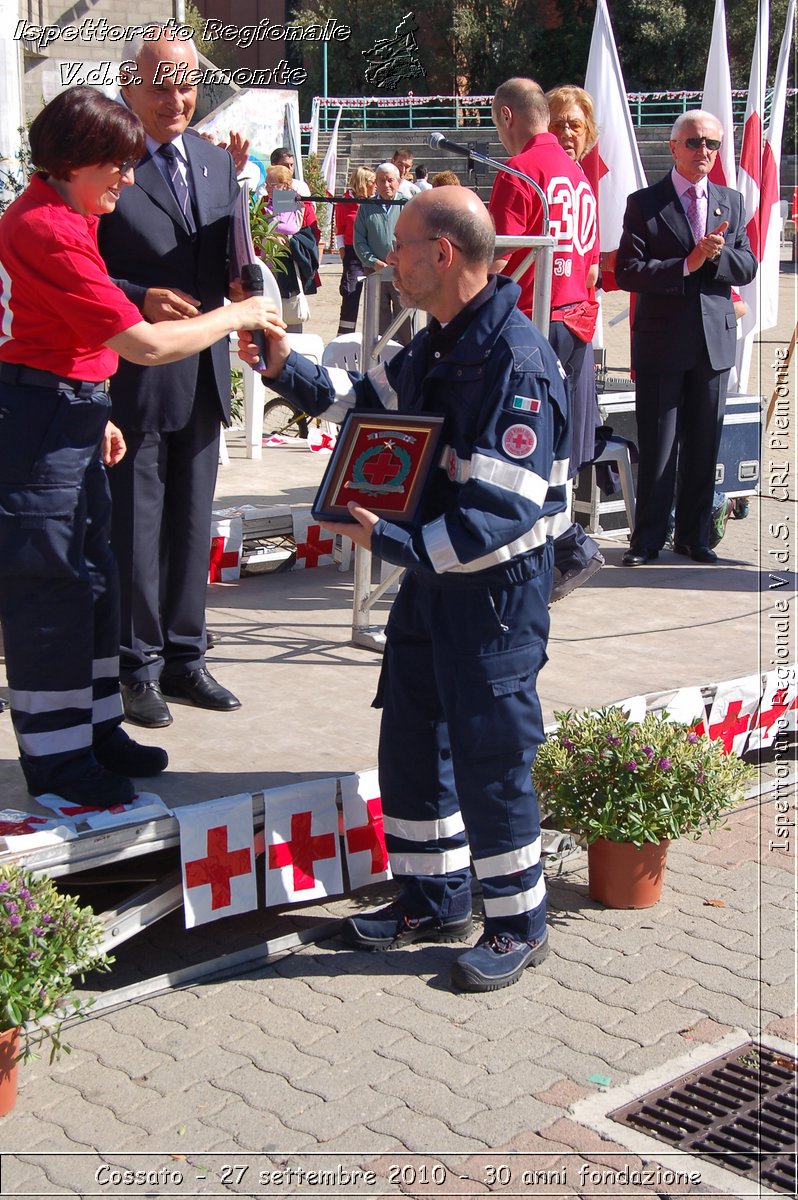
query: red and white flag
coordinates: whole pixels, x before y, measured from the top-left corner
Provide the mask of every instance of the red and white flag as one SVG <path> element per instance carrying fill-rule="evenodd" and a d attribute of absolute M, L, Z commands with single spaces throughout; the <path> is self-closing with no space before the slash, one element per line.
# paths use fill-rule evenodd
<path fill-rule="evenodd" d="M 711 740 L 721 740 L 726 753 L 742 754 L 748 737 L 753 717 L 758 707 L 761 693 L 761 676 L 753 675 L 718 684 L 708 718 L 708 733 Z"/>
<path fill-rule="evenodd" d="M 760 266 L 757 278 L 739 290 L 749 309 L 739 324 L 736 363 L 736 386 L 739 393 L 747 390 L 754 336 L 758 330 L 771 328 L 776 322 L 778 314 L 780 218 L 779 211 L 779 168 L 789 65 L 789 54 L 795 10 L 794 0 L 790 0 L 771 104 L 771 116 L 767 131 L 764 127 L 764 119 L 769 40 L 769 0 L 759 0 L 758 19 L 746 110 L 737 187 L 744 197 L 749 241 Z"/>
<path fill-rule="evenodd" d="M 736 184 L 733 107 L 730 68 L 728 54 L 725 0 L 715 0 L 715 7 L 709 56 L 706 69 L 701 108 L 715 115 L 721 123 L 724 133 L 723 142 L 709 176 L 712 183 L 733 188 Z"/>
<path fill-rule="evenodd" d="M 78 835 L 73 823 L 31 814 L 23 810 L 3 809 L 0 813 L 0 837 L 9 851 L 16 852 L 51 845 L 56 845 L 64 841 L 75 839 Z"/>
<path fill-rule="evenodd" d="M 627 198 L 633 192 L 645 187 L 646 181 L 635 136 L 624 83 L 606 0 L 597 0 L 596 12 L 584 87 L 593 98 L 595 115 L 599 130 L 599 141 L 584 158 L 582 165 L 598 200 L 601 252 L 611 251 L 619 246 Z"/>
<path fill-rule="evenodd" d="M 767 673 L 759 710 L 751 724 L 751 731 L 747 749 L 756 750 L 770 747 L 781 734 L 795 731 L 798 727 L 798 669 L 795 665 Z"/>
<path fill-rule="evenodd" d="M 303 902 L 344 892 L 336 800 L 336 780 L 332 778 L 312 781 L 264 792 L 264 812 L 266 905 Z"/>
<path fill-rule="evenodd" d="M 231 582 L 240 579 L 240 572 L 243 541 L 243 525 L 240 515 L 227 518 L 217 518 L 212 521 L 211 528 L 208 583 Z"/>
<path fill-rule="evenodd" d="M 372 770 L 341 778 L 341 784 L 344 826 L 344 842 L 350 885 L 353 889 L 392 878 L 385 841 L 381 797 L 377 770 Z"/>
<path fill-rule="evenodd" d="M 185 921 L 187 928 L 255 909 L 258 903 L 255 864 L 253 812 L 251 794 L 243 794 L 187 806 L 177 806 L 173 812 L 179 823 Z"/>
<path fill-rule="evenodd" d="M 296 549 L 296 560 L 294 569 L 308 568 L 329 565 L 334 562 L 334 536 L 323 529 L 307 510 L 292 510 L 293 532 Z"/>

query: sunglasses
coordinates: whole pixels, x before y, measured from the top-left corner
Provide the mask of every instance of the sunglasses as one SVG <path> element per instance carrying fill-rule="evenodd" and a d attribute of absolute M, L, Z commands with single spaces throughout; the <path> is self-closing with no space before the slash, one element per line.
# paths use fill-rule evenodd
<path fill-rule="evenodd" d="M 712 138 L 702 137 L 687 137 L 684 142 L 685 146 L 691 150 L 699 150 L 704 144 L 710 152 L 714 152 L 718 151 L 721 145 L 721 140 Z"/>
<path fill-rule="evenodd" d="M 124 176 L 126 174 L 132 169 L 136 167 L 138 160 L 127 160 L 115 163 L 114 166 L 119 170 L 120 176 Z"/>
<path fill-rule="evenodd" d="M 562 130 L 568 127 L 574 134 L 579 134 L 585 131 L 586 127 L 585 123 L 579 119 L 559 118 L 551 121 L 551 127 L 555 129 Z"/>

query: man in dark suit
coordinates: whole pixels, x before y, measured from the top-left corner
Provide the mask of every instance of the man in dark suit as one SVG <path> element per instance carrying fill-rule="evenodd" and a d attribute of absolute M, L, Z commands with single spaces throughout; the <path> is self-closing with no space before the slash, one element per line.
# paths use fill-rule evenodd
<path fill-rule="evenodd" d="M 109 475 L 113 502 L 112 545 L 119 564 L 122 614 L 120 671 L 126 718 L 146 727 L 168 726 L 172 719 L 163 694 L 181 696 L 201 706 L 222 711 L 241 707 L 237 698 L 210 675 L 205 666 L 205 608 L 212 504 L 217 471 L 220 425 L 230 418 L 230 365 L 226 338 L 199 355 L 163 366 L 143 367 L 123 362 L 111 385 L 113 418 L 124 431 L 129 450 L 123 471 Z M 232 156 L 187 129 L 196 104 L 196 87 L 184 83 L 185 71 L 197 69 L 194 44 L 162 35 L 158 41 L 138 39 L 124 48 L 123 61 L 137 65 L 121 88 L 121 98 L 142 121 L 147 137 L 147 152 L 135 169 L 135 185 L 125 189 L 114 213 L 100 223 L 99 244 L 110 273 L 149 321 L 179 320 L 220 306 L 227 291 L 227 240 L 231 211 L 238 193 Z"/>
<path fill-rule="evenodd" d="M 720 440 L 729 370 L 735 360 L 736 322 L 730 289 L 752 281 L 758 267 L 745 233 L 746 217 L 741 193 L 708 182 L 724 134 L 720 122 L 711 114 L 698 110 L 683 113 L 673 126 L 669 143 L 675 166 L 660 182 L 629 197 L 615 271 L 618 286 L 637 294 L 632 329 L 632 365 L 636 379 L 636 411 L 640 452 L 635 526 L 624 564 L 635 567 L 656 560 L 665 540 L 675 492 L 674 552 L 706 564 L 718 562 L 709 542 L 717 454 Z"/>

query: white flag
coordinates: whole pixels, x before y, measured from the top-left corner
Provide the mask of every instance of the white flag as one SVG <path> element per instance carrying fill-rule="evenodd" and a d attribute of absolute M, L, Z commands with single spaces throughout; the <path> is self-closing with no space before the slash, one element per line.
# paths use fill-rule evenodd
<path fill-rule="evenodd" d="M 344 892 L 337 809 L 335 799 L 336 779 L 328 778 L 264 791 L 264 817 L 266 896 L 267 905 L 303 902 Z"/>
<path fill-rule="evenodd" d="M 190 928 L 227 916 L 251 911 L 257 907 L 257 886 L 254 865 L 255 860 L 252 798 L 250 794 L 242 794 L 187 806 L 177 806 L 173 812 L 179 823 L 185 921 L 186 927 Z"/>
<path fill-rule="evenodd" d="M 308 156 L 317 155 L 318 151 L 319 124 L 320 122 L 320 106 L 318 97 L 314 97 L 312 104 L 311 124 L 308 149 Z"/>
<path fill-rule="evenodd" d="M 635 136 L 606 0 L 598 0 L 589 54 L 585 85 L 593 100 L 599 135 L 597 143 L 581 163 L 598 199 L 600 233 L 600 249 L 604 252 L 616 249 L 619 244 L 628 194 L 647 186 Z"/>
<path fill-rule="evenodd" d="M 377 770 L 373 770 L 342 778 L 341 783 L 344 824 L 344 844 L 351 888 L 356 889 L 371 883 L 387 880 L 392 877 L 385 842 L 381 797 Z"/>
<path fill-rule="evenodd" d="M 709 176 L 711 181 L 719 185 L 734 188 L 736 184 L 733 113 L 730 69 L 728 56 L 725 0 L 716 0 L 713 21 L 712 36 L 704 83 L 704 87 L 701 107 L 718 118 L 723 128 L 724 136 L 722 145 Z"/>
<path fill-rule="evenodd" d="M 764 114 L 769 38 L 769 0 L 759 0 L 757 26 L 749 84 L 739 168 L 737 176 L 737 190 L 743 194 L 749 241 L 757 260 L 761 261 L 759 241 L 759 213 L 764 153 Z M 736 364 L 737 391 L 743 393 L 748 385 L 753 337 L 759 325 L 759 301 L 761 280 L 759 276 L 739 289 L 749 309 L 738 324 L 738 334 Z"/>
<path fill-rule="evenodd" d="M 708 733 L 711 740 L 720 740 L 726 753 L 742 754 L 748 737 L 753 716 L 759 705 L 761 693 L 761 676 L 753 675 L 718 684 L 712 704 L 708 722 Z"/>
<path fill-rule="evenodd" d="M 751 724 L 751 731 L 747 749 L 754 750 L 771 747 L 779 736 L 798 729 L 798 668 L 793 665 L 767 673 L 758 712 Z"/>

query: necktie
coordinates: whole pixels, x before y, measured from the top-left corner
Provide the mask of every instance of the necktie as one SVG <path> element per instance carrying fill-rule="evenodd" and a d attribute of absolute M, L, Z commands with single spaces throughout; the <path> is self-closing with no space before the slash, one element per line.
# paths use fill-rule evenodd
<path fill-rule="evenodd" d="M 196 230 L 193 214 L 190 195 L 186 179 L 180 168 L 177 152 L 172 143 L 160 146 L 158 153 L 162 155 L 167 163 L 168 173 L 174 193 L 185 220 L 189 232 L 193 234 Z"/>
<path fill-rule="evenodd" d="M 689 203 L 686 215 L 692 231 L 695 242 L 698 243 L 704 235 L 704 224 L 699 205 L 699 198 L 698 193 L 694 186 L 690 186 L 685 193 L 689 199 Z"/>

